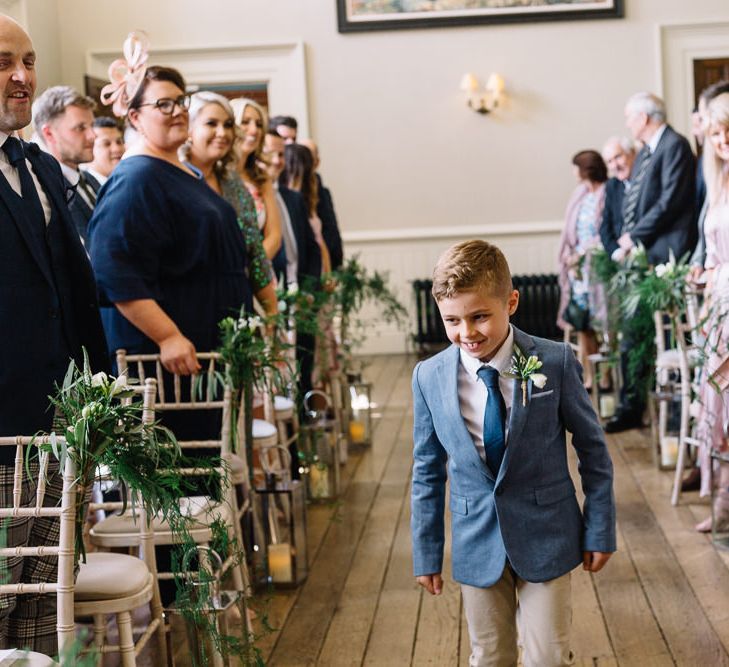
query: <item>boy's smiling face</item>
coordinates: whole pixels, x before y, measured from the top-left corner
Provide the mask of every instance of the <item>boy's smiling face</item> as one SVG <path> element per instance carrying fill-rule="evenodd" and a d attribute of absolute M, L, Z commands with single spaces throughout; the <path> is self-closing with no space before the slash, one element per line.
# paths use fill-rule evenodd
<path fill-rule="evenodd" d="M 470 356 L 485 361 L 489 361 L 505 341 L 509 333 L 509 318 L 517 309 L 520 294 L 514 289 L 506 299 L 495 295 L 486 288 L 482 288 L 460 292 L 451 298 L 444 298 L 437 302 L 449 340 Z"/>

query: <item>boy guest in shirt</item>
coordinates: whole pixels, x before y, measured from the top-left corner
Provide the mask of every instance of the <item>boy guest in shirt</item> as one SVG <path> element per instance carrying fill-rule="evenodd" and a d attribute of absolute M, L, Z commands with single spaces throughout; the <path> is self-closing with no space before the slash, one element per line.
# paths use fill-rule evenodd
<path fill-rule="evenodd" d="M 570 648 L 571 599 L 570 571 L 581 563 L 586 571 L 599 572 L 616 548 L 612 466 L 602 431 L 582 383 L 580 367 L 568 345 L 533 337 L 511 326 L 508 320 L 518 307 L 519 293 L 513 289 L 508 265 L 499 248 L 475 239 L 452 246 L 438 261 L 433 275 L 433 294 L 453 346 L 416 366 L 413 376 L 414 416 L 414 459 L 412 493 L 412 533 L 415 577 L 432 594 L 441 594 L 446 480 L 450 481 L 453 577 L 461 586 L 471 644 L 470 665 L 478 667 L 517 664 L 517 630 L 524 650 L 523 665 L 545 667 L 572 664 L 574 657 Z M 569 431 L 577 454 L 585 503 L 580 509 L 568 468 L 565 432 Z"/>

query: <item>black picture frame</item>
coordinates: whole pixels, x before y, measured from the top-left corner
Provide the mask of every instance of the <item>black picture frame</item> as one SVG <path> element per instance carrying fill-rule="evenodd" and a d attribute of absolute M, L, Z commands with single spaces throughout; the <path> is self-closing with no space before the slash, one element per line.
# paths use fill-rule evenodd
<path fill-rule="evenodd" d="M 549 5 L 536 5 L 531 9 L 515 11 L 510 8 L 470 9 L 451 11 L 435 10 L 431 12 L 421 12 L 423 16 L 414 17 L 415 11 L 404 17 L 393 12 L 392 18 L 383 18 L 383 14 L 376 15 L 378 18 L 368 19 L 365 14 L 355 18 L 351 16 L 350 10 L 353 0 L 337 0 L 338 29 L 340 33 L 392 30 L 473 26 L 477 25 L 575 20 L 608 19 L 622 18 L 624 14 L 624 0 L 596 0 L 589 4 L 598 6 L 579 9 L 554 9 L 561 0 L 553 0 Z M 439 0 L 426 0 L 434 3 Z"/>

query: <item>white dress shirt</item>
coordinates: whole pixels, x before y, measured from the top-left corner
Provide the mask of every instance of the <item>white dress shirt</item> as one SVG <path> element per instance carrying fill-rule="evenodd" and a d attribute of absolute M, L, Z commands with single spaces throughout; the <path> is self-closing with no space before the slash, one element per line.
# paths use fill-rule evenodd
<path fill-rule="evenodd" d="M 9 135 L 0 131 L 0 172 L 14 191 L 20 196 L 22 196 L 20 177 L 16 168 L 10 164 L 9 160 L 5 152 L 1 149 Z M 28 167 L 37 191 L 43 209 L 46 225 L 50 222 L 52 211 L 50 203 L 34 171 L 31 163 L 26 157 L 26 163 Z"/>
<path fill-rule="evenodd" d="M 664 123 L 657 129 L 651 138 L 647 143 L 647 146 L 649 150 L 651 155 L 656 151 L 658 144 L 664 133 L 668 125 Z"/>
<path fill-rule="evenodd" d="M 485 363 L 469 355 L 461 349 L 458 373 L 458 393 L 461 414 L 479 455 L 482 460 L 486 461 L 483 439 L 483 424 L 488 392 L 486 386 L 477 374 L 480 367 L 489 366 L 494 368 L 501 373 L 509 370 L 514 352 L 514 338 L 513 329 L 510 324 L 508 337 L 489 363 Z M 499 387 L 505 403 L 507 412 L 506 417 L 505 436 L 508 432 L 508 428 L 513 396 L 514 380 L 500 376 L 499 381 Z"/>

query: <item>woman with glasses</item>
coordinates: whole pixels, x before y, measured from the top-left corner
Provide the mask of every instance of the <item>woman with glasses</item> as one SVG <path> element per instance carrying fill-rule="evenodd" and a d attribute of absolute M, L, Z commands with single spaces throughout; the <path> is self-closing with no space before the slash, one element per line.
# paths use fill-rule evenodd
<path fill-rule="evenodd" d="M 214 350 L 218 344 L 218 322 L 250 302 L 245 245 L 237 223 L 236 211 L 208 185 L 201 171 L 179 160 L 177 151 L 187 139 L 189 98 L 185 93 L 185 83 L 178 71 L 164 67 L 149 67 L 127 107 L 126 118 L 140 137 L 109 178 L 90 223 L 90 254 L 103 302 L 102 315 L 111 354 L 121 347 L 129 353 L 160 353 L 163 366 L 171 372 L 187 376 L 200 370 L 196 352 Z"/>
<path fill-rule="evenodd" d="M 236 211 L 238 224 L 243 235 L 247 251 L 248 275 L 251 289 L 268 314 L 277 313 L 277 303 L 271 263 L 266 255 L 258 225 L 256 205 L 237 172 L 238 157 L 234 149 L 236 134 L 233 108 L 225 97 L 209 91 L 203 91 L 192 95 L 189 112 L 189 139 L 181 148 L 180 153 L 183 158 L 200 171 L 209 187 L 228 201 Z"/>
<path fill-rule="evenodd" d="M 281 248 L 282 239 L 279 212 L 271 182 L 262 165 L 265 161 L 262 154 L 264 140 L 267 129 L 267 118 L 264 109 L 254 101 L 246 98 L 238 98 L 231 101 L 236 125 L 239 129 L 239 136 L 236 149 L 239 153 L 238 173 L 254 200 L 256 208 L 259 228 L 263 235 L 263 244 L 268 258 L 273 260 Z"/>

